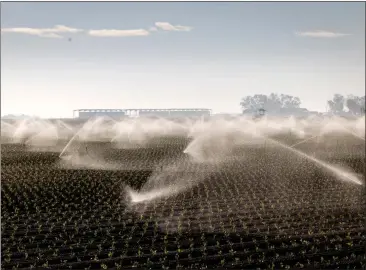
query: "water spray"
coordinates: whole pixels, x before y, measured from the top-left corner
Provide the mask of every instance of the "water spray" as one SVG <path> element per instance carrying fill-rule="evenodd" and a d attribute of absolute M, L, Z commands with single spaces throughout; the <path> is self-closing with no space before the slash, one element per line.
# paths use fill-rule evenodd
<path fill-rule="evenodd" d="M 277 141 L 270 138 L 266 138 L 270 141 L 275 144 L 295 153 L 305 158 L 314 162 L 322 167 L 332 173 L 338 178 L 344 181 L 354 183 L 358 185 L 363 185 L 363 182 L 359 179 L 357 177 L 354 173 L 347 172 L 323 161 L 316 158 L 308 155 L 296 149 Z"/>
<path fill-rule="evenodd" d="M 313 136 L 309 138 L 303 140 L 288 147 L 294 148 L 292 147 L 294 147 L 304 143 L 311 140 L 316 138 L 320 136 L 318 135 L 314 135 L 316 136 Z"/>

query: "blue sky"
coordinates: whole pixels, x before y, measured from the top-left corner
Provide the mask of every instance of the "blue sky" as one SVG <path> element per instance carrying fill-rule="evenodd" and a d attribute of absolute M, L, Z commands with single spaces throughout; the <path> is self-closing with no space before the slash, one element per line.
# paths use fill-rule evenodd
<path fill-rule="evenodd" d="M 207 2 L 175 2 L 77 3 L 68 2 L 60 3 L 45 2 L 21 3 L 1 3 L 1 114 L 20 113 L 49 117 L 70 117 L 74 108 L 137 108 L 200 107 L 212 108 L 214 112 L 240 112 L 240 99 L 244 96 L 260 93 L 267 94 L 274 92 L 293 95 L 301 98 L 303 107 L 313 110 L 325 111 L 326 102 L 334 93 L 364 95 L 365 89 L 365 4 L 360 2 L 346 3 L 327 2 L 287 3 L 233 2 L 229 3 Z"/>

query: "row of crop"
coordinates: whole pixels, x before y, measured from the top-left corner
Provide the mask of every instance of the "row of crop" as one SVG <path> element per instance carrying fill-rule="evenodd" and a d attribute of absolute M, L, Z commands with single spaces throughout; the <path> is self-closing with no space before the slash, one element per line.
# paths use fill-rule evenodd
<path fill-rule="evenodd" d="M 124 217 L 121 215 L 112 220 L 109 216 L 100 213 L 96 219 L 92 219 L 88 214 L 78 212 L 74 213 L 70 213 L 70 215 L 63 215 L 59 220 L 55 217 L 46 217 L 35 220 L 28 220 L 30 225 L 5 222 L 4 227 L 3 235 L 6 236 L 10 232 L 15 235 L 22 234 L 33 235 L 41 233 L 53 233 L 69 231 L 74 231 L 76 224 L 80 229 L 91 230 L 98 228 L 108 227 L 118 229 L 125 228 L 131 224 L 128 220 L 128 216 Z M 283 228 L 299 228 L 304 222 L 301 216 L 291 217 L 282 217 L 260 219 L 259 217 L 253 218 L 241 214 L 235 218 L 219 219 L 214 216 L 204 217 L 200 220 L 192 216 L 176 219 L 169 219 L 165 222 L 159 224 L 160 227 L 170 223 L 180 222 L 186 225 L 190 223 L 191 227 L 195 227 L 199 223 L 206 225 L 211 223 L 219 224 L 221 220 L 224 224 L 224 228 L 236 227 L 240 228 L 263 227 L 272 228 L 277 230 Z M 365 220 L 360 212 L 358 215 L 340 215 L 339 217 L 332 215 L 317 216 L 312 219 L 307 220 L 306 224 L 310 227 L 316 226 L 320 229 L 329 227 L 334 228 L 338 226 L 344 226 L 352 224 L 359 225 Z M 144 220 L 145 224 L 149 223 L 148 215 Z M 27 220 L 18 220 L 22 222 Z M 239 231 L 245 232 L 244 229 Z M 11 226 L 6 225 L 11 224 Z"/>
<path fill-rule="evenodd" d="M 63 265 L 72 263 L 76 261 L 83 262 L 92 260 L 96 262 L 106 260 L 114 260 L 123 258 L 123 265 L 130 266 L 133 262 L 137 262 L 139 266 L 146 266 L 147 260 L 163 263 L 168 260 L 169 261 L 179 263 L 188 259 L 189 263 L 199 262 L 213 266 L 221 265 L 216 263 L 211 264 L 213 260 L 219 259 L 226 260 L 220 264 L 225 267 L 227 262 L 231 262 L 234 257 L 237 262 L 241 261 L 241 265 L 245 264 L 254 266 L 266 262 L 286 264 L 286 261 L 290 259 L 296 262 L 308 262 L 308 266 L 317 264 L 317 257 L 320 264 L 327 265 L 335 265 L 343 263 L 346 260 L 358 259 L 355 263 L 361 263 L 363 252 L 363 245 L 359 245 L 351 250 L 349 249 L 325 251 L 319 251 L 314 254 L 314 250 L 308 250 L 304 249 L 298 254 L 295 249 L 287 251 L 283 250 L 269 251 L 257 249 L 254 253 L 245 249 L 236 251 L 231 248 L 228 252 L 220 249 L 216 253 L 214 249 L 208 249 L 204 247 L 200 249 L 191 250 L 190 252 L 182 251 L 177 251 L 171 252 L 167 251 L 158 254 L 150 250 L 142 249 L 138 248 L 136 252 L 130 251 L 101 251 L 92 255 L 87 255 L 65 254 L 61 257 L 56 254 L 53 258 L 44 256 L 39 253 L 36 261 L 28 260 L 21 260 L 9 262 L 5 259 L 5 264 L 3 264 L 6 268 L 13 265 L 24 266 L 34 263 L 39 266 L 50 263 L 54 264 L 58 261 L 63 262 Z"/>
<path fill-rule="evenodd" d="M 56 203 L 61 207 L 60 203 L 77 203 L 88 206 L 88 202 L 93 205 L 107 199 L 111 192 L 117 192 L 121 187 L 121 180 L 134 181 L 136 186 L 139 179 L 142 184 L 148 178 L 149 172 L 142 172 L 138 174 L 138 178 L 129 179 L 134 174 L 131 172 L 122 172 L 116 173 L 112 172 L 108 172 L 102 175 L 102 179 L 98 178 L 98 173 L 95 172 L 91 175 L 86 172 L 52 170 L 47 170 L 37 173 L 36 171 L 23 173 L 20 169 L 15 176 L 17 179 L 10 182 L 4 182 L 2 189 L 2 194 L 4 195 L 3 208 L 10 207 L 9 212 L 14 207 L 29 203 L 29 207 L 37 205 L 44 208 L 51 206 L 52 209 Z M 17 180 L 26 178 L 28 180 Z"/>
<path fill-rule="evenodd" d="M 318 243 L 311 244 L 309 241 L 302 240 L 305 242 L 296 242 L 296 239 L 287 239 L 266 241 L 239 243 L 224 242 L 220 243 L 216 238 L 216 244 L 211 246 L 206 246 L 206 241 L 202 246 L 211 251 L 218 250 L 222 250 L 227 253 L 229 250 L 238 251 L 242 250 L 243 248 L 249 252 L 250 250 L 254 251 L 263 250 L 281 252 L 281 250 L 288 250 L 293 251 L 300 250 L 305 247 L 309 247 L 313 252 L 318 251 L 323 249 L 328 250 L 342 250 L 342 245 L 348 245 L 347 247 L 351 248 L 347 243 L 342 242 L 342 239 L 332 241 L 328 244 L 320 239 L 318 239 Z M 75 253 L 76 251 L 92 252 L 96 251 L 101 252 L 106 249 L 114 251 L 128 247 L 127 253 L 131 256 L 140 249 L 146 252 L 148 248 L 154 255 L 157 250 L 162 253 L 163 249 L 158 247 L 160 243 L 157 241 L 146 245 L 140 242 L 131 242 L 130 238 L 125 238 L 126 240 L 125 244 L 113 241 L 112 245 L 108 245 L 108 243 L 103 244 L 94 243 L 87 245 L 81 245 L 79 244 L 73 247 L 69 245 L 65 246 L 65 245 L 58 248 L 52 247 L 55 250 L 61 254 Z M 183 246 L 183 240 L 178 238 L 174 241 L 165 240 L 164 236 L 164 243 L 166 244 L 164 250 L 165 253 L 175 251 L 180 253 L 188 250 L 187 246 Z M 364 241 L 364 237 L 359 237 L 357 245 L 357 239 L 354 239 L 355 244 L 352 248 L 359 246 L 366 241 Z M 42 251 L 38 246 L 33 252 L 37 254 Z M 189 250 L 195 250 L 194 245 L 192 240 Z M 27 249 L 27 257 L 32 254 L 32 253 L 32 249 Z M 5 255 L 10 251 L 6 248 Z M 47 249 L 42 252 L 51 252 Z M 128 248 L 131 244 L 134 248 Z M 153 247 L 155 245 L 155 253 Z"/>
<path fill-rule="evenodd" d="M 41 242 L 44 248 L 52 246 L 56 247 L 50 243 L 56 241 L 63 245 L 68 245 L 68 246 L 76 244 L 85 246 L 86 241 L 90 241 L 87 239 L 102 239 L 108 236 L 113 237 L 113 234 L 104 231 L 99 231 L 96 233 L 83 234 L 78 236 L 76 235 L 65 235 L 61 234 L 55 238 L 51 237 L 48 239 L 40 237 L 33 237 L 28 239 L 33 241 L 36 240 L 36 242 L 33 246 L 33 247 L 41 245 L 36 243 Z M 311 242 L 304 239 L 310 240 L 320 238 L 317 242 L 313 243 L 320 244 L 324 244 L 328 243 L 333 244 L 338 241 L 342 241 L 343 238 L 341 236 L 343 231 L 343 236 L 349 248 L 352 246 L 355 240 L 357 243 L 357 239 L 364 241 L 364 236 L 362 239 L 362 230 L 361 232 L 356 229 L 354 235 L 349 233 L 345 236 L 345 228 L 342 230 L 337 232 L 333 232 L 333 239 L 330 234 L 325 234 L 323 233 L 319 235 L 314 234 L 301 236 L 302 241 L 305 241 L 305 244 L 311 246 Z M 130 232 L 129 237 L 127 232 L 120 231 L 118 235 L 114 234 L 116 238 L 123 236 L 121 235 L 128 236 L 124 239 L 126 239 L 128 243 L 136 244 L 140 242 L 138 239 L 144 239 L 150 241 L 145 237 L 149 237 L 148 235 L 141 234 L 136 230 L 139 226 L 138 227 L 136 223 Z M 285 242 L 287 238 L 287 235 L 282 235 L 274 234 L 271 238 L 271 236 L 267 237 L 264 241 L 269 241 L 281 243 Z M 245 239 L 251 239 L 253 243 L 259 243 L 262 241 L 263 235 L 249 235 L 246 237 L 241 234 L 240 240 Z M 215 236 L 212 241 L 220 242 L 220 245 L 225 244 L 226 241 L 230 242 L 234 240 L 235 242 L 235 234 L 233 239 L 233 236 L 226 238 L 219 238 L 215 239 Z M 179 237 L 179 233 L 176 238 L 172 239 L 166 238 L 167 242 L 164 235 L 164 243 L 171 243 L 174 242 L 179 243 L 180 239 L 184 239 L 184 235 Z M 28 243 L 26 250 L 30 249 L 32 244 Z M 152 242 L 157 242 L 158 244 L 159 240 L 154 238 Z M 81 238 L 79 237 L 82 236 L 85 242 L 80 242 Z M 73 242 L 73 239 L 79 239 L 79 242 Z M 201 238 L 202 241 L 205 241 L 204 234 Z M 250 244 L 246 242 L 245 246 L 250 246 Z M 19 247 L 21 243 L 17 243 L 17 247 Z"/>
<path fill-rule="evenodd" d="M 256 219 L 259 221 L 255 222 L 246 222 L 248 223 L 244 226 L 247 227 L 252 227 L 250 226 L 257 227 L 259 223 L 260 222 L 265 224 L 263 225 L 266 225 L 265 220 L 261 220 Z M 198 224 L 201 223 L 205 224 L 208 220 L 203 217 L 199 220 L 195 222 L 193 221 L 191 222 L 193 227 Z M 334 220 L 334 222 L 336 222 L 337 216 L 333 215 L 330 220 Z M 187 212 L 188 220 L 190 216 L 193 216 L 194 212 L 192 213 L 188 213 Z M 324 216 L 324 220 L 329 223 L 328 221 L 330 217 Z M 223 221 L 225 224 L 229 224 L 230 220 L 225 220 Z M 348 219 L 352 218 L 352 214 L 351 216 L 346 216 L 343 218 Z M 213 219 L 212 222 L 217 224 L 217 220 Z M 246 213 L 246 214 L 249 218 L 250 221 L 250 213 Z M 298 223 L 298 226 L 302 225 L 301 224 L 300 220 Z M 302 215 L 298 215 L 299 221 Z M 290 220 L 290 223 L 293 223 L 294 221 L 295 220 Z M 179 212 L 179 211 L 174 210 L 175 211 L 172 213 Z M 317 218 L 313 218 L 312 220 L 317 220 Z M 72 214 L 70 218 L 70 216 L 68 217 L 69 219 L 72 218 Z M 223 228 L 227 228 L 230 226 L 226 226 Z M 205 209 L 205 212 L 208 212 L 207 209 Z M 74 216 L 78 215 L 74 213 Z M 225 211 L 221 211 L 219 212 L 223 212 Z M 292 225 L 296 225 L 296 222 L 295 224 Z M 240 215 L 241 214 L 237 215 L 240 216 Z M 359 221 L 362 222 L 362 220 Z"/>
<path fill-rule="evenodd" d="M 19 188 L 25 192 L 29 205 L 27 212 L 21 212 L 15 220 L 36 225 L 28 227 L 30 234 L 35 234 L 34 229 L 40 230 L 38 236 L 34 238 L 32 243 L 23 243 L 23 249 L 31 251 L 33 247 L 42 245 L 42 251 L 56 243 L 57 245 L 72 246 L 75 240 L 84 245 L 87 239 L 94 238 L 99 242 L 124 235 L 130 238 L 127 243 L 140 244 L 144 243 L 148 246 L 140 249 L 143 254 L 155 235 L 158 236 L 168 229 L 178 229 L 178 240 L 167 239 L 167 244 L 160 242 L 160 248 L 165 245 L 173 250 L 171 256 L 176 256 L 176 252 L 186 256 L 186 252 L 173 251 L 174 241 L 183 242 L 181 238 L 185 236 L 184 224 L 190 222 L 188 235 L 195 231 L 198 226 L 203 233 L 209 224 L 219 231 L 229 235 L 231 231 L 245 225 L 245 230 L 239 231 L 241 237 L 249 237 L 256 239 L 264 236 L 260 228 L 264 229 L 270 225 L 270 233 L 277 237 L 277 241 L 283 241 L 287 237 L 299 232 L 310 237 L 316 238 L 316 231 L 322 231 L 322 234 L 328 237 L 321 240 L 334 251 L 337 243 L 329 239 L 329 234 L 333 229 L 335 234 L 341 234 L 351 228 L 358 229 L 362 227 L 358 209 L 354 208 L 350 211 L 353 202 L 349 201 L 349 207 L 344 208 L 349 215 L 343 215 L 336 211 L 331 212 L 334 216 L 326 214 L 329 207 L 335 204 L 339 206 L 346 201 L 335 202 L 330 196 L 331 192 L 325 194 L 328 199 L 320 206 L 305 200 L 292 210 L 292 216 L 283 212 L 283 217 L 289 217 L 287 222 L 281 222 L 279 214 L 277 222 L 273 223 L 269 221 L 281 207 L 284 202 L 282 196 L 287 193 L 294 192 L 299 187 L 306 192 L 306 185 L 298 181 L 293 184 L 300 184 L 294 188 L 286 182 L 278 188 L 266 184 L 265 180 L 259 178 L 263 175 L 250 172 L 247 176 L 243 174 L 250 166 L 240 168 L 234 173 L 225 172 L 221 174 L 214 175 L 203 172 L 209 179 L 190 191 L 152 204 L 143 213 L 142 224 L 133 220 L 129 230 L 123 230 L 103 225 L 109 222 L 106 216 L 113 211 L 109 205 L 117 205 L 114 198 L 110 200 L 108 191 L 115 186 L 111 184 L 100 184 L 100 177 L 105 173 L 92 173 L 92 177 L 76 175 L 73 182 L 67 181 L 67 177 L 50 182 L 57 188 L 50 186 L 50 190 L 58 191 L 61 196 L 54 196 L 51 204 L 42 210 L 39 206 L 43 203 L 47 204 L 48 197 L 40 197 L 44 192 L 43 185 L 47 183 L 47 174 L 42 175 L 46 178 L 38 185 L 32 186 L 30 181 Z M 68 199 L 67 194 L 74 194 L 86 186 L 90 193 L 86 192 L 79 194 L 90 199 L 97 189 L 103 190 L 96 194 L 102 200 L 89 201 L 87 205 L 75 204 L 78 196 L 74 195 Z M 47 237 L 43 238 L 42 229 L 36 226 L 47 224 L 52 226 L 54 222 L 56 230 L 65 231 L 54 238 L 52 234 Z M 167 223 L 157 226 L 144 228 L 146 222 L 144 218 L 151 220 L 156 219 L 166 219 Z M 78 219 L 77 215 L 84 212 L 91 213 L 91 218 L 86 218 L 85 223 L 95 224 L 89 227 L 83 226 L 84 218 Z M 271 179 L 279 180 L 281 176 L 290 177 L 294 174 L 285 170 Z M 329 186 L 341 191 L 343 186 L 331 184 L 325 187 L 324 191 L 329 191 Z M 295 196 L 287 196 L 286 203 L 292 204 L 297 200 Z M 265 201 L 263 193 L 270 191 L 273 199 Z M 317 213 L 311 226 L 306 223 L 313 213 Z M 80 223 L 81 228 L 78 232 L 72 233 L 69 228 L 74 225 L 76 231 Z M 231 255 L 222 251 L 222 255 L 213 255 L 216 259 Z M 84 186 L 76 183 L 78 179 L 92 184 Z M 350 235 L 354 240 L 354 244 L 357 248 L 358 235 Z M 138 245 L 127 249 L 131 252 L 139 251 Z M 222 238 L 222 244 L 232 242 L 231 238 Z M 12 212 L 12 207 L 5 207 L 9 217 Z M 177 262 L 181 260 L 174 257 L 167 261 Z M 268 207 L 262 208 L 261 201 L 265 206 L 274 204 L 274 208 Z M 351 249 L 347 244 L 339 250 Z M 9 231 L 11 222 L 7 222 L 6 231 Z M 198 244 L 203 246 L 206 241 L 201 239 Z M 318 227 L 315 221 L 317 218 L 321 221 Z M 232 219 L 236 214 L 241 221 Z M 297 209 L 301 210 L 301 214 L 294 214 Z M 37 225 L 38 217 L 44 217 Z M 230 259 L 226 259 L 222 265 L 227 264 Z M 249 233 L 256 231 L 260 234 L 256 235 Z M 86 248 L 92 250 L 93 243 Z M 27 235 L 24 240 L 33 239 Z M 136 261 L 133 254 L 129 254 L 132 259 Z M 352 195 L 352 190 L 348 190 L 348 195 Z M 101 249 L 101 257 L 106 256 Z M 39 267 L 43 259 L 36 263 Z M 336 224 L 337 216 L 341 222 Z M 213 247 L 213 251 L 222 249 Z M 179 230 L 180 223 L 184 230 Z M 256 180 L 258 185 L 252 187 Z M 88 260 L 85 256 L 80 260 Z M 266 191 L 265 187 L 273 188 Z M 33 189 L 37 196 L 32 195 Z M 159 243 L 158 237 L 154 242 Z M 341 230 L 335 232 L 336 227 Z M 33 196 L 37 199 L 34 203 Z M 17 200 L 12 200 L 15 205 Z M 139 265 L 144 265 L 143 260 Z M 70 260 L 76 260 L 73 256 Z M 106 228 L 101 230 L 97 227 Z M 54 170 L 52 174 L 58 173 Z M 285 192 L 280 193 L 281 189 Z"/>
<path fill-rule="evenodd" d="M 142 228 L 135 224 L 132 224 L 132 226 L 123 228 L 111 227 L 102 227 L 91 230 L 88 228 L 79 228 L 77 224 L 73 231 L 63 231 L 46 233 L 32 234 L 28 235 L 27 233 L 23 234 L 21 232 L 17 234 L 4 232 L 3 237 L 3 244 L 10 244 L 10 242 L 15 241 L 14 244 L 23 242 L 29 245 L 36 244 L 39 242 L 46 242 L 55 239 L 63 239 L 70 244 L 84 242 L 88 242 L 88 237 L 95 238 L 101 238 L 105 237 L 109 238 L 118 237 L 122 235 L 130 235 L 131 238 L 143 238 L 150 239 L 152 236 L 156 241 L 156 237 L 160 237 L 166 233 L 157 226 L 148 228 L 147 226 Z M 325 231 L 318 228 L 311 232 L 307 227 L 301 230 L 298 230 L 296 234 L 291 234 L 291 229 L 284 231 L 276 231 L 274 230 L 266 232 L 266 234 L 253 232 L 252 233 L 243 231 L 239 232 L 233 232 L 226 229 L 210 233 L 225 236 L 224 238 L 219 237 L 219 240 L 222 239 L 235 242 L 246 240 L 259 241 L 270 238 L 279 239 L 288 237 L 292 238 L 294 237 L 306 239 L 306 238 L 323 237 L 325 241 L 330 241 L 335 237 L 339 237 L 343 236 L 352 241 L 351 233 L 355 233 L 360 234 L 360 225 L 347 225 L 345 224 L 337 229 L 333 228 L 331 230 Z M 188 237 L 191 234 L 196 234 L 197 232 L 188 231 L 180 232 L 176 232 L 178 238 Z M 202 238 L 207 233 L 202 232 Z"/>
<path fill-rule="evenodd" d="M 330 249 L 340 250 L 345 247 L 350 248 L 360 245 L 366 241 L 364 231 L 356 230 L 352 232 L 344 233 L 340 232 L 329 235 L 318 234 L 314 235 L 291 236 L 283 235 L 271 235 L 259 237 L 254 235 L 232 235 L 226 236 L 222 234 L 205 235 L 201 235 L 201 238 L 193 234 L 188 239 L 178 235 L 172 236 L 161 234 L 148 234 L 140 235 L 137 233 L 128 234 L 102 235 L 94 235 L 91 233 L 82 237 L 74 235 L 58 235 L 31 238 L 27 241 L 16 241 L 14 247 L 7 243 L 2 243 L 4 254 L 17 253 L 25 252 L 29 254 L 42 252 L 48 252 L 51 250 L 57 250 L 62 253 L 74 252 L 76 248 L 91 251 L 108 249 L 117 250 L 132 245 L 151 249 L 154 246 L 160 250 L 179 251 L 195 248 L 202 246 L 213 249 L 225 249 L 229 248 L 237 251 L 239 249 L 244 248 L 248 250 L 261 250 L 295 249 L 307 247 L 313 250 Z"/>

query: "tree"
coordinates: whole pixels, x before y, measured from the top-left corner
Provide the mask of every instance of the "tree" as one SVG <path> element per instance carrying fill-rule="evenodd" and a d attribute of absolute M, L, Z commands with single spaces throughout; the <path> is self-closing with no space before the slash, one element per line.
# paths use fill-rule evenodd
<path fill-rule="evenodd" d="M 279 111 L 277 110 L 281 109 L 282 105 L 281 97 L 278 94 L 272 93 L 269 96 L 268 101 L 265 107 L 269 111 Z"/>
<path fill-rule="evenodd" d="M 246 109 L 252 110 L 256 110 L 262 108 L 267 104 L 268 100 L 267 96 L 265 95 L 257 94 L 253 96 L 247 96 L 243 98 L 240 104 L 243 110 L 248 110 Z"/>
<path fill-rule="evenodd" d="M 243 98 L 240 104 L 243 110 L 257 110 L 261 108 L 269 112 L 274 111 L 278 111 L 282 109 L 299 109 L 301 102 L 299 98 L 290 95 L 280 94 L 271 93 L 269 96 L 261 94 L 257 94 L 253 96 L 247 96 Z"/>
<path fill-rule="evenodd" d="M 344 107 L 345 99 L 343 95 L 338 94 L 334 94 L 333 98 L 332 100 L 328 100 L 328 104 L 330 112 L 337 114 L 344 112 Z"/>
<path fill-rule="evenodd" d="M 348 97 L 346 101 L 346 105 L 350 113 L 355 114 L 353 115 L 358 114 L 360 113 L 361 106 L 360 106 L 355 98 Z"/>
<path fill-rule="evenodd" d="M 281 94 L 281 100 L 282 106 L 283 108 L 296 109 L 300 107 L 301 102 L 299 98 L 288 95 Z"/>
<path fill-rule="evenodd" d="M 354 115 L 359 115 L 364 113 L 365 103 L 365 96 L 359 97 L 360 96 L 348 95 L 346 99 L 344 96 L 339 94 L 335 94 L 332 100 L 328 100 L 328 104 L 330 112 L 337 114 L 344 112 L 345 112 L 345 109 L 348 109 L 348 113 Z"/>
<path fill-rule="evenodd" d="M 356 96 L 352 95 L 349 95 L 347 98 L 346 103 L 349 113 L 353 114 L 354 115 L 359 115 L 364 113 L 365 103 L 365 96 L 361 97 Z"/>

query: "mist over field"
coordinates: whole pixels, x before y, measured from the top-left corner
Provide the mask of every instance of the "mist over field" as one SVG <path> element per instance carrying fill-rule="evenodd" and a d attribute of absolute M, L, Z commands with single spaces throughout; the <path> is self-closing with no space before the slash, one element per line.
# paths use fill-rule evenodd
<path fill-rule="evenodd" d="M 125 263 L 133 266 L 132 257 L 144 266 L 144 260 L 179 254 L 178 262 L 184 263 L 184 256 L 197 256 L 201 260 L 211 252 L 213 257 L 204 261 L 212 265 L 256 266 L 261 260 L 252 261 L 245 252 L 258 252 L 250 246 L 266 241 L 275 248 L 261 249 L 268 261 L 272 250 L 281 255 L 281 248 L 276 246 L 278 241 L 287 247 L 286 252 L 293 252 L 296 263 L 286 262 L 293 266 L 305 263 L 293 246 L 301 239 L 315 239 L 309 250 L 304 247 L 305 254 L 312 253 L 311 249 L 323 250 L 323 243 L 331 243 L 322 238 L 333 230 L 339 237 L 339 243 L 352 243 L 347 256 L 356 256 L 355 266 L 361 261 L 360 247 L 364 246 L 362 193 L 365 185 L 365 117 L 346 118 L 313 116 L 304 118 L 264 116 L 260 118 L 241 116 L 213 116 L 209 118 L 156 119 L 140 117 L 118 120 L 108 117 L 97 117 L 83 121 L 77 120 L 17 119 L 1 121 L 2 163 L 2 219 L 7 219 L 5 237 L 10 241 L 14 226 L 20 226 L 22 234 L 25 225 L 16 225 L 17 220 L 46 215 L 62 222 L 68 236 L 74 235 L 69 244 L 91 245 L 88 255 L 111 258 L 121 252 L 129 252 Z M 98 246 L 107 237 L 109 251 L 104 255 L 103 247 L 95 254 L 92 243 L 83 243 L 83 235 L 90 232 L 85 216 L 90 214 L 103 226 L 94 233 Z M 53 239 L 53 228 L 43 223 L 39 230 Z M 115 240 L 121 229 L 132 234 L 131 238 Z M 219 255 L 229 242 L 227 255 Z M 67 264 L 83 266 L 87 258 L 79 262 Z M 351 235 L 340 237 L 341 232 L 349 230 Z M 29 250 L 29 244 L 24 243 L 22 249 Z M 60 209 L 69 214 L 61 217 Z M 333 267 L 337 260 L 326 263 Z M 25 259 L 20 265 L 29 265 Z"/>
<path fill-rule="evenodd" d="M 118 121 L 108 117 L 99 117 L 89 120 L 78 126 L 67 124 L 61 120 L 54 121 L 31 119 L 14 121 L 10 123 L 3 120 L 1 131 L 2 141 L 8 143 L 23 144 L 28 151 L 47 151 L 59 153 L 60 164 L 67 167 L 78 168 L 113 170 L 126 169 L 143 165 L 138 163 L 134 164 L 128 161 L 128 157 L 123 157 L 124 160 L 114 161 L 108 161 L 105 154 L 111 149 L 121 150 L 136 149 L 147 147 L 163 147 L 167 144 L 174 143 L 175 138 L 185 139 L 187 143 L 186 147 L 172 159 L 162 165 L 154 164 L 158 169 L 151 177 L 147 184 L 151 190 L 161 190 L 155 196 L 145 195 L 145 197 L 151 199 L 179 192 L 199 182 L 197 179 L 186 180 L 169 178 L 169 170 L 183 170 L 188 163 L 195 167 L 197 171 L 202 170 L 204 166 L 211 166 L 211 170 L 218 170 L 222 164 L 231 160 L 240 158 L 244 163 L 251 158 L 250 152 L 243 151 L 239 156 L 234 153 L 238 148 L 249 147 L 274 147 L 288 155 L 298 156 L 311 161 L 338 176 L 338 178 L 358 184 L 362 184 L 362 180 L 351 173 L 345 173 L 341 170 L 315 157 L 322 154 L 322 147 L 336 151 L 339 142 L 350 140 L 360 144 L 365 142 L 365 118 L 347 119 L 336 117 L 327 118 L 319 117 L 313 117 L 298 119 L 294 117 L 286 118 L 274 118 L 266 117 L 254 120 L 248 117 L 233 117 L 229 119 L 218 117 L 207 120 L 199 119 L 182 119 L 178 120 L 137 118 Z M 306 143 L 318 146 L 316 150 L 310 155 L 306 151 L 295 149 Z M 104 152 L 88 147 L 89 143 L 104 143 L 107 147 Z M 133 202 L 136 195 L 132 191 L 131 196 Z M 154 161 L 150 163 L 147 167 L 152 168 Z M 146 187 L 140 192 L 149 192 Z M 285 142 L 290 139 L 291 143 Z"/>

